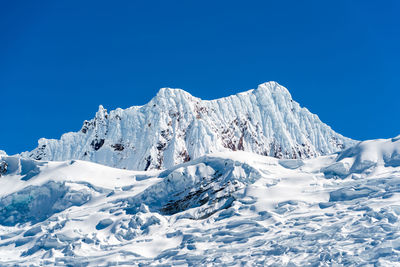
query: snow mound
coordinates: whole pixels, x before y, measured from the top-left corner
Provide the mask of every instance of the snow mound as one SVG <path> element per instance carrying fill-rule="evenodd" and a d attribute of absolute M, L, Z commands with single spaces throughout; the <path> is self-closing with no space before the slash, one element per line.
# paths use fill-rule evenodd
<path fill-rule="evenodd" d="M 125 110 L 117 109 L 109 112 L 101 106 L 92 120 L 85 121 L 80 131 L 63 134 L 60 140 L 39 139 L 37 148 L 30 152 L 21 153 L 24 157 L 40 160 L 66 160 L 77 159 L 90 161 L 113 167 L 135 170 L 166 169 L 210 153 L 234 151 L 240 150 L 280 158 L 294 158 L 301 159 L 310 158 L 342 150 L 356 144 L 356 141 L 346 138 L 335 132 L 318 118 L 293 100 L 287 89 L 275 82 L 260 84 L 257 89 L 219 99 L 208 101 L 201 100 L 180 89 L 162 88 L 150 102 L 143 106 L 134 106 Z"/>
<path fill-rule="evenodd" d="M 361 142 L 352 147 L 345 150 L 339 153 L 335 162 L 327 166 L 324 166 L 321 170 L 326 177 L 335 178 L 333 177 L 345 178 L 350 175 L 368 172 L 373 173 L 378 169 L 384 167 L 391 167 L 395 168 L 400 166 L 400 137 L 395 137 L 397 138 L 370 140 Z"/>
<path fill-rule="evenodd" d="M 351 172 L 362 172 L 370 168 L 375 167 L 381 166 L 388 167 L 400 167 L 400 139 L 398 136 L 397 138 L 372 140 L 362 142 L 353 147 L 346 150 L 339 154 L 338 158 L 338 162 L 344 161 L 350 158 L 353 158 L 353 163 L 350 169 Z"/>

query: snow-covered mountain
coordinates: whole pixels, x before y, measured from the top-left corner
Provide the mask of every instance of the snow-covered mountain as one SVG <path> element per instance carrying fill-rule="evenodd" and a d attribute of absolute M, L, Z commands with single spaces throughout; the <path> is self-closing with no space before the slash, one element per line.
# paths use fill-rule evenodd
<path fill-rule="evenodd" d="M 292 99 L 288 91 L 277 83 L 269 82 L 249 91 L 217 100 L 203 101 L 179 89 L 162 89 L 147 105 L 108 112 L 101 106 L 94 119 L 85 122 L 80 132 L 64 134 L 60 140 L 39 139 L 39 146 L 35 150 L 10 157 L 0 150 L 0 266 L 115 266 L 204 266 L 261 266 L 396 266 L 400 258 L 400 137 L 359 142 L 341 136 Z"/>
<path fill-rule="evenodd" d="M 296 158 L 303 159 L 332 153 L 349 147 L 357 143 L 335 132 L 318 118 L 293 100 L 288 90 L 275 82 L 260 84 L 257 89 L 210 101 L 201 100 L 180 89 L 163 88 L 149 103 L 143 106 L 134 106 L 125 110 L 119 109 L 108 112 L 101 105 L 94 119 L 84 122 L 82 129 L 78 132 L 64 134 L 60 140 L 40 139 L 37 148 L 30 152 L 23 152 L 23 156 L 39 160 L 63 160 L 78 159 L 90 161 L 114 167 L 136 170 L 163 169 L 197 158 L 209 153 L 240 150 L 280 158 Z"/>
<path fill-rule="evenodd" d="M 366 141 L 338 153 L 311 159 L 278 159 L 241 151 L 210 154 L 164 170 L 134 171 L 113 168 L 85 161 L 73 160 L 61 162 L 38 161 L 14 156 L 0 155 L 0 165 L 4 166 L 0 180 L 0 266 L 116 266 L 232 266 L 233 262 L 237 266 L 398 266 L 400 255 L 400 135 L 396 138 Z"/>

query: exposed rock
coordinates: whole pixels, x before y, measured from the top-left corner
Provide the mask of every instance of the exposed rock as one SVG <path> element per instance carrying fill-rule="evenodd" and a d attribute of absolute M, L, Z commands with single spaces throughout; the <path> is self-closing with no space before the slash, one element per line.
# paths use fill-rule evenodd
<path fill-rule="evenodd" d="M 3 161 L 1 161 L 0 164 L 0 177 L 5 174 L 6 174 L 8 166 L 7 162 Z"/>
<path fill-rule="evenodd" d="M 92 145 L 93 149 L 97 151 L 98 150 L 103 146 L 105 140 L 103 139 L 97 140 L 99 139 L 96 139 L 91 142 L 91 147 Z"/>
<path fill-rule="evenodd" d="M 110 146 L 113 148 L 114 148 L 115 151 L 123 151 L 124 150 L 124 146 L 121 144 L 115 144 Z"/>

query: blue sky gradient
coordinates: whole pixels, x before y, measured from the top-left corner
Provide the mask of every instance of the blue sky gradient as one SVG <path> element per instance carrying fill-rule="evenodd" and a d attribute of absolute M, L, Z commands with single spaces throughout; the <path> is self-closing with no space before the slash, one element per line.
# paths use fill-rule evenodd
<path fill-rule="evenodd" d="M 145 104 L 163 87 L 181 88 L 202 99 L 214 99 L 254 88 L 261 83 L 274 80 L 288 88 L 294 99 L 314 113 L 339 133 L 358 140 L 392 137 L 400 134 L 399 111 L 400 87 L 400 21 L 399 17 L 400 1 L 201 1 L 0 1 L 0 93 L 1 105 L 0 148 L 11 154 L 33 149 L 40 137 L 59 138 L 62 133 L 79 130 L 84 119 L 92 119 L 100 103 L 109 109 Z"/>

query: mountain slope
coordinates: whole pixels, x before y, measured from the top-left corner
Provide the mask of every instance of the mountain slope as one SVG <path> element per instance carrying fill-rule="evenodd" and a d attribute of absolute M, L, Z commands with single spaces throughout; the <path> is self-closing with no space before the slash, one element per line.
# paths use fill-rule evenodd
<path fill-rule="evenodd" d="M 293 101 L 287 89 L 274 82 L 259 85 L 257 89 L 215 100 L 207 101 L 199 99 L 180 89 L 163 88 L 149 103 L 143 106 L 136 106 L 123 110 L 119 108 L 108 113 L 101 105 L 94 119 L 85 122 L 80 132 L 66 133 L 58 140 L 40 139 L 38 147 L 30 152 L 21 153 L 24 157 L 41 160 L 59 160 L 82 159 L 114 167 L 136 170 L 164 169 L 209 153 L 241 150 L 279 158 L 309 158 L 338 151 L 355 144 L 357 142 L 342 136 L 320 121 L 318 117 Z"/>
<path fill-rule="evenodd" d="M 8 167 L 0 179 L 0 266 L 41 266 L 45 265 L 90 266 L 126 265 L 131 266 L 231 266 L 232 262 L 245 266 L 397 266 L 400 256 L 400 160 L 400 136 L 392 139 L 365 141 L 340 153 L 311 159 L 278 159 L 240 151 L 207 155 L 163 171 L 131 171 L 112 168 L 85 161 L 48 162 L 25 159 L 15 156 L 0 155 L 0 162 Z"/>

